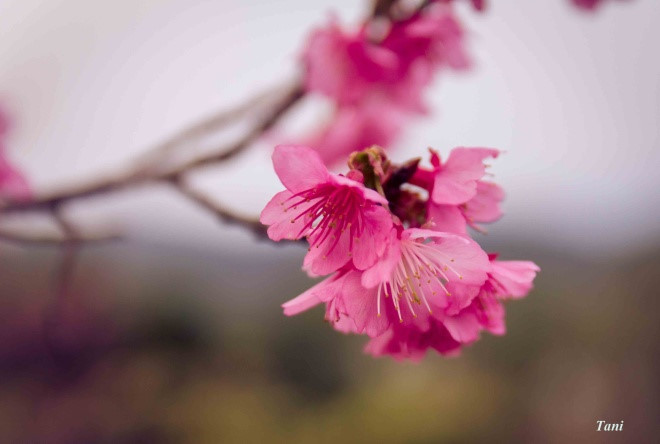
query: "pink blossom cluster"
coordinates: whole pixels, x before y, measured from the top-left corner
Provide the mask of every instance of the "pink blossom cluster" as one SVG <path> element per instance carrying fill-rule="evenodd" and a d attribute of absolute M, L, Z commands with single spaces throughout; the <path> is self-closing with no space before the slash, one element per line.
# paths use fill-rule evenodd
<path fill-rule="evenodd" d="M 28 183 L 22 174 L 10 163 L 6 157 L 6 153 L 5 140 L 10 127 L 9 120 L 5 112 L 0 108 L 0 199 L 7 198 L 14 200 L 28 199 L 31 193 Z"/>
<path fill-rule="evenodd" d="M 305 87 L 308 92 L 318 93 L 330 99 L 335 105 L 334 113 L 329 122 L 306 140 L 304 144 L 317 150 L 325 162 L 332 163 L 343 158 L 352 152 L 373 144 L 388 147 L 399 135 L 408 116 L 427 112 L 422 95 L 438 71 L 445 69 L 464 70 L 470 67 L 470 61 L 464 48 L 464 31 L 448 0 L 430 2 L 428 6 L 404 19 L 395 21 L 370 21 L 353 31 L 344 30 L 334 17 L 326 27 L 315 30 L 311 35 L 302 56 L 305 69 Z M 483 9 L 483 1 L 472 1 L 476 8 Z"/>
<path fill-rule="evenodd" d="M 366 351 L 375 356 L 390 355 L 398 359 L 420 359 L 430 347 L 445 355 L 457 353 L 462 346 L 476 341 L 483 330 L 500 335 L 505 332 L 503 300 L 525 297 L 539 268 L 530 261 L 502 261 L 494 254 L 488 255 L 470 236 L 466 227 L 480 228 L 479 224 L 493 222 L 501 216 L 500 205 L 504 194 L 499 186 L 484 179 L 486 172 L 484 160 L 499 156 L 498 150 L 483 148 L 455 148 L 444 163 L 436 152 L 431 151 L 430 167 L 421 167 L 417 158 L 398 166 L 391 162 L 380 148 L 375 146 L 349 156 L 349 170 L 346 176 L 329 172 L 317 152 L 305 146 L 279 145 L 273 153 L 274 169 L 286 189 L 276 194 L 261 213 L 261 222 L 268 226 L 268 236 L 274 241 L 305 239 L 310 245 L 302 266 L 310 276 L 329 276 L 299 296 L 283 305 L 285 315 L 295 315 L 321 303 L 325 304 L 325 319 L 339 331 L 370 336 Z"/>

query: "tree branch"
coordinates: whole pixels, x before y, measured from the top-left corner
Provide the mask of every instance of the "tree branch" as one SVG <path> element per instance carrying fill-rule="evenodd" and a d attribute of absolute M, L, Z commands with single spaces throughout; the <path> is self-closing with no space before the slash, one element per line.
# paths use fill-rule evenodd
<path fill-rule="evenodd" d="M 88 243 L 102 243 L 114 241 L 120 239 L 120 235 L 113 233 L 104 233 L 84 235 L 80 234 L 73 238 L 65 236 L 61 236 L 44 233 L 37 233 L 21 232 L 17 230 L 9 230 L 5 228 L 0 229 L 0 241 L 21 245 L 48 246 L 61 247 L 73 243 L 79 244 Z"/>
<path fill-rule="evenodd" d="M 234 108 L 227 110 L 221 110 L 202 120 L 180 131 L 168 139 L 158 144 L 139 158 L 138 163 L 143 164 L 145 168 L 150 166 L 154 163 L 169 155 L 175 148 L 200 138 L 222 127 L 239 120 L 259 108 L 259 105 L 263 105 L 267 98 L 275 94 L 277 90 L 281 89 L 282 86 L 263 91 Z"/>
<path fill-rule="evenodd" d="M 258 219 L 256 219 L 237 214 L 213 200 L 206 194 L 192 186 L 188 181 L 183 178 L 180 178 L 170 181 L 180 193 L 191 201 L 195 203 L 202 208 L 212 213 L 216 216 L 224 223 L 238 225 L 247 228 L 257 236 L 261 238 L 266 238 L 266 227 L 261 224 Z"/>
<path fill-rule="evenodd" d="M 304 96 L 304 91 L 300 85 L 295 85 L 283 98 L 274 105 L 272 109 L 259 119 L 246 135 L 236 142 L 228 147 L 221 147 L 209 153 L 164 170 L 146 171 L 143 164 L 132 164 L 122 172 L 109 177 L 98 179 L 48 195 L 38 197 L 32 200 L 11 202 L 0 208 L 0 213 L 4 213 L 32 211 L 45 211 L 68 202 L 122 190 L 131 187 L 145 184 L 151 182 L 170 181 L 191 170 L 212 164 L 223 162 L 236 156 L 258 139 L 264 132 L 268 130 L 295 104 Z M 199 129 L 191 132 L 197 134 Z M 175 138 L 182 137 L 178 134 Z M 160 146 L 165 146 L 167 142 Z"/>

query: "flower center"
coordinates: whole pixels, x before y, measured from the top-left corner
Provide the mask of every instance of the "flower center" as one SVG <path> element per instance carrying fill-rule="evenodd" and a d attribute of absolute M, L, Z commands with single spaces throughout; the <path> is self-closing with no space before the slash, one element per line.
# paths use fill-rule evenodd
<path fill-rule="evenodd" d="M 450 265 L 456 261 L 442 252 L 436 244 L 427 244 L 416 241 L 401 241 L 401 258 L 392 273 L 388 281 L 378 284 L 377 303 L 378 316 L 381 316 L 381 294 L 387 298 L 391 297 L 393 305 L 399 317 L 399 321 L 403 323 L 402 310 L 402 303 L 405 302 L 413 317 L 418 317 L 413 306 L 424 304 L 429 313 L 433 313 L 428 300 L 436 296 L 440 290 L 448 297 L 452 296 L 444 284 L 449 281 L 452 274 L 462 280 L 462 276 Z"/>
<path fill-rule="evenodd" d="M 300 230 L 298 236 L 306 235 L 310 244 L 310 248 L 318 247 L 328 240 L 332 243 L 326 253 L 327 255 L 335 248 L 344 232 L 349 229 L 349 250 L 352 250 L 353 242 L 359 242 L 360 237 L 364 230 L 364 218 L 362 209 L 366 205 L 361 195 L 350 187 L 327 185 L 320 185 L 314 188 L 295 194 L 289 198 L 290 203 L 285 204 L 285 211 L 291 209 L 296 210 L 299 205 L 308 205 L 305 209 L 296 215 L 290 222 L 294 223 L 303 217 L 306 222 Z"/>

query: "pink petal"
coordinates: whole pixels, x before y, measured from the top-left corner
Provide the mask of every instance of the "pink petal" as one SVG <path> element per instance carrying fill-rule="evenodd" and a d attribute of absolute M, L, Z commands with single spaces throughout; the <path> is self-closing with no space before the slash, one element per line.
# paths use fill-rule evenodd
<path fill-rule="evenodd" d="M 283 239 L 293 240 L 302 238 L 305 234 L 304 227 L 309 220 L 305 216 L 297 217 L 314 203 L 312 202 L 303 202 L 296 205 L 296 209 L 288 208 L 295 201 L 291 201 L 292 195 L 291 191 L 286 190 L 276 194 L 269 202 L 263 210 L 260 216 L 260 222 L 265 225 L 269 226 L 267 231 L 269 238 L 275 241 L 279 241 Z"/>
<path fill-rule="evenodd" d="M 324 297 L 332 297 L 336 289 L 334 285 L 335 281 L 335 277 L 333 276 L 325 279 L 295 298 L 283 304 L 282 307 L 286 316 L 291 316 L 296 315 L 313 307 L 321 303 L 320 294 Z"/>
<path fill-rule="evenodd" d="M 384 315 L 378 315 L 377 306 L 377 293 L 375 289 L 368 289 L 362 286 L 360 279 L 360 273 L 356 272 L 349 272 L 343 282 L 342 297 L 347 316 L 354 321 L 358 333 L 365 333 L 371 337 L 375 337 L 381 334 L 387 329 L 390 324 L 389 317 Z"/>
<path fill-rule="evenodd" d="M 444 313 L 450 316 L 456 315 L 464 309 L 468 307 L 479 294 L 482 286 L 472 285 L 465 285 L 460 280 L 446 283 L 445 285 L 451 296 L 446 296 L 445 292 L 437 292 L 439 297 L 434 304 L 434 312 L 442 313 L 444 310 Z M 435 310 L 437 306 L 440 310 Z"/>
<path fill-rule="evenodd" d="M 386 208 L 379 206 L 373 205 L 364 211 L 363 215 L 364 231 L 361 237 L 353 240 L 353 263 L 357 269 L 364 270 L 374 265 L 376 262 L 384 253 L 388 236 L 392 229 L 393 224 L 390 212 Z"/>
<path fill-rule="evenodd" d="M 334 183 L 338 185 L 350 187 L 360 192 L 360 193 L 364 199 L 375 203 L 379 203 L 384 205 L 388 205 L 388 202 L 386 198 L 374 190 L 366 187 L 361 183 L 347 177 L 335 174 L 331 174 L 329 180 Z"/>
<path fill-rule="evenodd" d="M 13 166 L 7 159 L 4 154 L 4 150 L 2 146 L 2 140 L 0 140 L 0 197 L 9 198 L 13 200 L 23 201 L 31 198 L 32 194 L 31 188 L 22 173 Z M 7 125 L 3 120 L 4 118 L 0 109 L 0 137 L 6 129 L 1 127 Z"/>
<path fill-rule="evenodd" d="M 340 233 L 339 238 L 336 242 L 331 238 L 315 246 L 311 246 L 303 262 L 303 269 L 308 272 L 311 276 L 322 276 L 333 272 L 341 268 L 352 259 L 351 255 L 350 240 L 350 232 L 346 230 L 342 233 Z"/>
<path fill-rule="evenodd" d="M 455 205 L 467 202 L 475 196 L 477 188 L 477 180 L 481 179 L 485 172 L 485 167 L 482 161 L 488 157 L 498 157 L 499 151 L 494 149 L 480 148 L 455 148 L 451 152 L 447 161 L 436 174 L 432 195 L 432 200 L 438 204 L 450 204 Z"/>
<path fill-rule="evenodd" d="M 318 151 L 323 160 L 329 164 L 345 161 L 346 156 L 355 151 L 363 150 L 373 145 L 390 146 L 399 135 L 405 120 L 405 115 L 397 106 L 393 106 L 390 99 L 377 96 L 370 96 L 357 104 L 340 106 L 336 111 L 330 121 L 306 139 L 306 144 Z"/>
<path fill-rule="evenodd" d="M 431 224 L 432 228 L 439 231 L 453 233 L 461 235 L 467 235 L 466 225 L 466 220 L 459 208 L 453 205 L 440 205 L 436 204 L 431 201 L 428 206 L 428 220 Z"/>
<path fill-rule="evenodd" d="M 492 277 L 503 287 L 500 296 L 509 296 L 513 298 L 521 298 L 527 295 L 533 285 L 536 274 L 540 269 L 536 264 L 530 261 L 492 261 Z"/>
<path fill-rule="evenodd" d="M 449 258 L 451 268 L 447 273 L 449 280 L 458 282 L 467 285 L 476 285 L 480 286 L 486 281 L 487 273 L 492 269 L 487 255 L 477 243 L 467 238 L 448 234 L 444 236 L 436 236 L 435 242 L 443 255 Z"/>
<path fill-rule="evenodd" d="M 348 274 L 344 271 L 341 271 L 323 280 L 306 291 L 297 297 L 283 304 L 284 314 L 290 316 L 297 314 L 310 308 L 322 302 L 331 303 L 336 300 L 340 301 L 345 278 Z"/>
<path fill-rule="evenodd" d="M 451 335 L 453 339 L 461 343 L 469 343 L 478 339 L 481 328 L 479 321 L 475 313 L 471 310 L 464 310 L 455 316 L 447 317 L 443 320 L 443 323 Z"/>
<path fill-rule="evenodd" d="M 383 282 L 387 281 L 395 267 L 396 267 L 401 258 L 400 240 L 399 240 L 395 229 L 392 229 L 389 234 L 387 239 L 385 242 L 385 249 L 380 260 L 362 274 L 362 285 L 367 288 L 372 288 Z"/>
<path fill-rule="evenodd" d="M 328 181 L 329 173 L 326 167 L 317 152 L 310 148 L 304 146 L 288 145 L 280 145 L 275 148 L 272 156 L 273 164 L 276 172 L 281 181 L 289 191 L 296 193 L 310 189 L 317 185 Z"/>
<path fill-rule="evenodd" d="M 470 223 L 480 222 L 484 223 L 497 221 L 502 215 L 499 203 L 504 199 L 504 192 L 499 185 L 490 182 L 478 181 L 475 196 L 464 205 L 464 212 L 465 216 Z"/>
<path fill-rule="evenodd" d="M 501 302 L 493 296 L 489 294 L 485 294 L 480 297 L 478 302 L 479 308 L 477 312 L 480 322 L 484 329 L 495 335 L 502 335 L 506 333 L 506 328 L 504 319 L 505 315 L 504 308 Z"/>

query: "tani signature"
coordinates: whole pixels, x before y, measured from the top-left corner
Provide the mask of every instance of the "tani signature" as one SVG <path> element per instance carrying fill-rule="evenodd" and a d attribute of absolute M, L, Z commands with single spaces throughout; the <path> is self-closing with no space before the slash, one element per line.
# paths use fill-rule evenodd
<path fill-rule="evenodd" d="M 624 422 L 623 419 L 620 423 L 608 423 L 604 420 L 597 420 L 597 431 L 622 431 Z"/>

